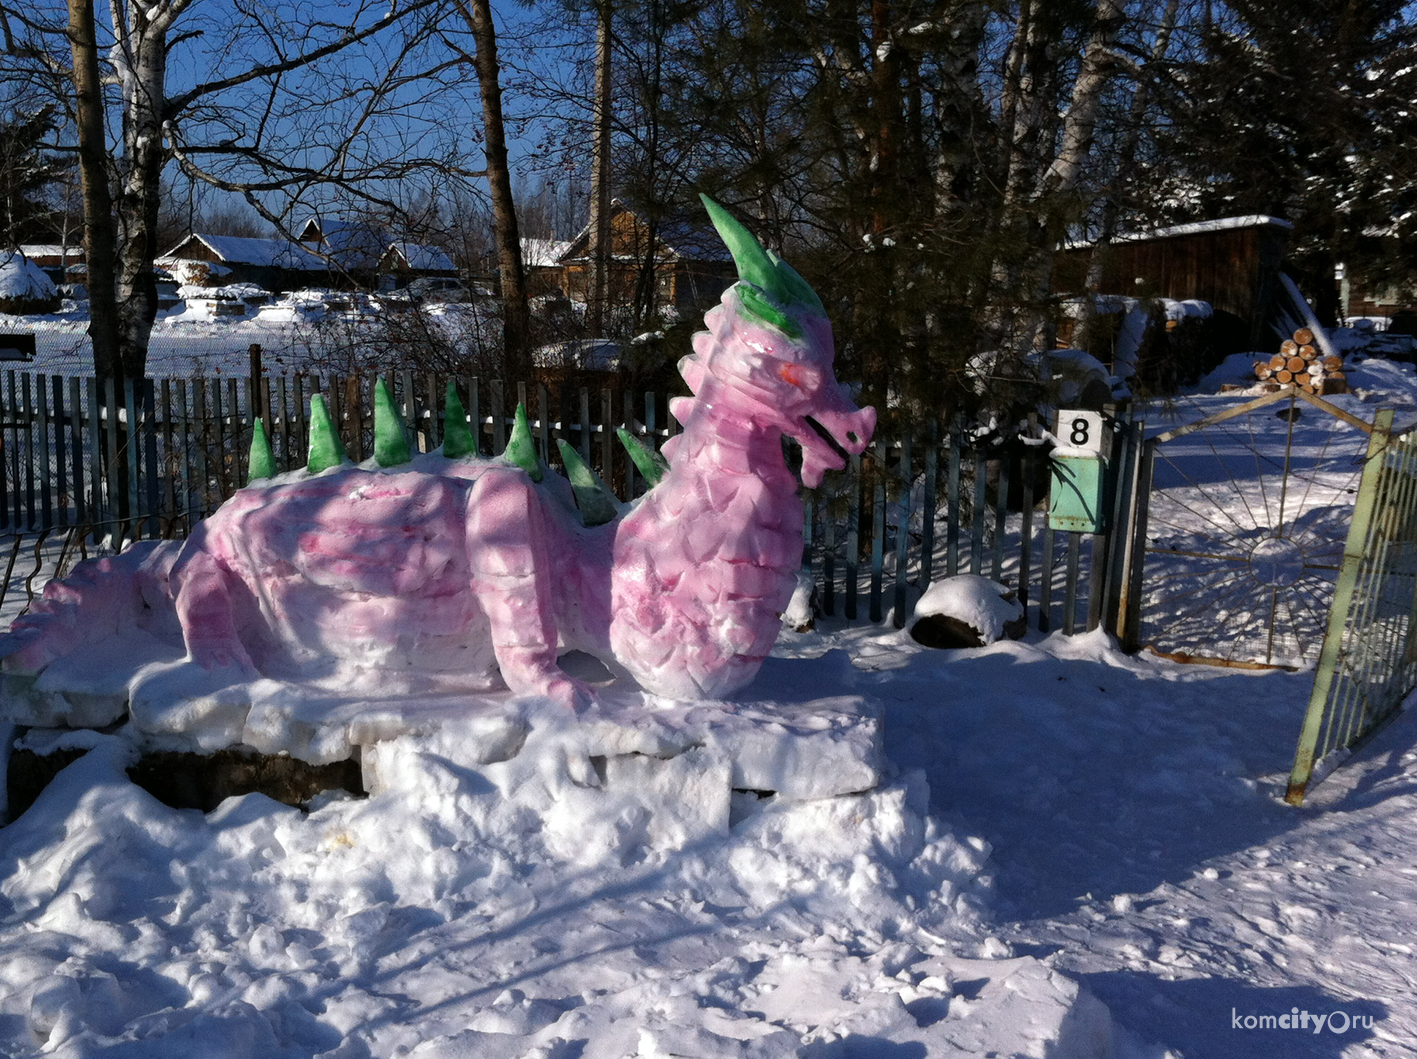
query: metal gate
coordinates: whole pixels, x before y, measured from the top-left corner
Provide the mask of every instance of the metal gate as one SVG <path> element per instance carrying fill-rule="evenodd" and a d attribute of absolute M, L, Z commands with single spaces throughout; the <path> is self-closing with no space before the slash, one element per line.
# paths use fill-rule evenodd
<path fill-rule="evenodd" d="M 1140 493 L 1146 498 L 1136 541 L 1144 562 L 1133 571 L 1131 621 L 1124 640 L 1182 660 L 1248 667 L 1296 667 L 1314 663 L 1319 657 L 1372 426 L 1332 404 L 1291 387 L 1155 436 L 1148 440 Z"/>
<path fill-rule="evenodd" d="M 1379 411 L 1368 446 L 1366 464 L 1343 554 L 1314 684 L 1299 741 L 1287 795 L 1290 804 L 1300 804 L 1308 787 L 1394 714 L 1417 683 L 1417 637 L 1413 637 L 1417 612 L 1417 436 L 1391 437 L 1392 410 Z"/>

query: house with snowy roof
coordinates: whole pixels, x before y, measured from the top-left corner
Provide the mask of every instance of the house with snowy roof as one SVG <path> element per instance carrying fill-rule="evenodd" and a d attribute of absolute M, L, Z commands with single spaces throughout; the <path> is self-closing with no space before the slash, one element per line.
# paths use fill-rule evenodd
<path fill-rule="evenodd" d="M 352 285 L 372 290 L 401 289 L 414 279 L 427 277 L 456 278 L 459 269 L 441 247 L 399 239 L 382 227 L 365 220 L 315 215 L 310 217 L 300 230 L 298 238 L 301 244 L 330 262 L 338 277 L 332 285 L 344 287 Z"/>
<path fill-rule="evenodd" d="M 171 250 L 157 259 L 156 263 L 172 272 L 185 286 L 219 286 L 236 283 L 252 283 L 275 293 L 315 286 L 329 286 L 330 268 L 325 260 L 302 245 L 286 239 L 247 237 L 191 233 Z"/>
<path fill-rule="evenodd" d="M 380 260 L 392 242 L 383 229 L 363 220 L 315 215 L 308 219 L 298 234 L 298 241 L 305 247 L 329 261 L 334 271 L 348 276 L 347 283 L 371 289 L 376 286 Z"/>
<path fill-rule="evenodd" d="M 84 265 L 86 261 L 84 249 L 81 242 L 77 245 L 51 244 L 20 244 L 19 249 L 26 259 L 41 269 L 56 283 L 62 283 L 68 281 L 66 271 L 69 266 Z"/>
<path fill-rule="evenodd" d="M 634 296 L 641 270 L 647 260 L 652 262 L 660 305 L 691 310 L 713 303 L 738 276 L 730 254 L 711 225 L 678 218 L 662 221 L 653 229 L 644 216 L 617 198 L 611 208 L 608 289 L 611 301 L 630 301 Z M 590 231 L 588 225 L 559 253 L 557 261 L 563 291 L 574 301 L 586 302 L 590 270 Z"/>
<path fill-rule="evenodd" d="M 572 245 L 572 240 L 522 237 L 520 241 L 523 264 L 529 293 L 533 296 L 564 295 L 564 275 L 562 258 Z"/>
<path fill-rule="evenodd" d="M 442 248 L 431 245 L 395 241 L 389 245 L 377 263 L 378 285 L 380 290 L 405 288 L 413 279 L 426 277 L 457 278 L 458 272 L 455 264 Z"/>

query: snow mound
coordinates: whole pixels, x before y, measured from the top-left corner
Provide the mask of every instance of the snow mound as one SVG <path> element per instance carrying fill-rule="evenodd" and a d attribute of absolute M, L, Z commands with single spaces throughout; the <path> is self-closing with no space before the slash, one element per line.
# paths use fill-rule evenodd
<path fill-rule="evenodd" d="M 1022 634 L 1024 611 L 1012 589 L 981 575 L 961 574 L 933 582 L 917 603 L 907 628 L 913 639 L 927 646 L 949 648 L 986 646 L 1006 636 L 1016 638 Z"/>
<path fill-rule="evenodd" d="M 1039 376 L 1043 384 L 1048 403 L 1056 407 L 1100 408 L 1112 399 L 1114 380 L 1106 365 L 1090 354 L 1080 349 L 1058 349 L 1042 354 L 1039 358 Z"/>
<path fill-rule="evenodd" d="M 17 251 L 0 251 L 0 311 L 15 313 L 52 312 L 59 306 L 59 296 L 56 286 L 40 268 Z"/>
<path fill-rule="evenodd" d="M 1110 1055 L 1110 1016 L 1075 983 L 1034 958 L 996 959 L 1008 950 L 979 927 L 987 843 L 957 838 L 930 818 L 924 776 L 911 772 L 863 793 L 810 799 L 728 792 L 729 764 L 720 747 L 707 744 L 657 757 L 651 729 L 619 729 L 621 755 L 595 755 L 572 714 L 528 701 L 512 735 L 476 711 L 380 743 L 365 765 L 383 786 L 372 798 L 324 797 L 306 814 L 256 794 L 230 799 L 209 815 L 161 806 L 126 777 L 145 740 L 130 727 L 82 738 L 93 749 L 62 772 L 0 842 L 0 1039 L 68 1058 L 103 1054 L 350 1057 L 371 1055 L 804 1057 L 841 1055 L 841 1041 L 917 1042 L 929 1055 Z"/>

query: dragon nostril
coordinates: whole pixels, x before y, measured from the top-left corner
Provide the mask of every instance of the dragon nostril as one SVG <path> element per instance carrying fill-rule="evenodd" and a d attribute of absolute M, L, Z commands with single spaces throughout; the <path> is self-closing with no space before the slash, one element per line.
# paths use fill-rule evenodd
<path fill-rule="evenodd" d="M 849 443 L 854 444 L 858 443 L 858 436 L 856 432 L 852 431 L 848 431 L 847 436 Z"/>

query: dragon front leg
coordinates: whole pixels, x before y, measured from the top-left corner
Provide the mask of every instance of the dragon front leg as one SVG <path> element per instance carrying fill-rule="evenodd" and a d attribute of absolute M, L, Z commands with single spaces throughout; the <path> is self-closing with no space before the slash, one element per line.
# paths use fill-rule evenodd
<path fill-rule="evenodd" d="M 173 570 L 175 604 L 189 658 L 208 670 L 233 667 L 247 675 L 255 676 L 256 668 L 238 632 L 232 588 L 233 576 L 217 558 L 204 548 L 190 548 Z"/>
<path fill-rule="evenodd" d="M 557 665 L 558 635 L 555 623 L 547 523 L 533 487 L 520 472 L 493 472 L 481 476 L 469 494 L 466 524 L 466 547 L 473 592 L 489 623 L 493 648 L 504 681 L 515 693 L 544 695 L 574 710 L 587 705 L 594 696 L 588 686 L 567 676 Z"/>

